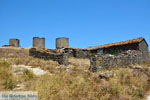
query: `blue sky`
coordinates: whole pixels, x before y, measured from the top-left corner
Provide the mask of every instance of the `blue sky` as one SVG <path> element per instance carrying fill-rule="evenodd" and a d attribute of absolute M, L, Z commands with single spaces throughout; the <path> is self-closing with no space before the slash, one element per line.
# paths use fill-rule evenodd
<path fill-rule="evenodd" d="M 127 40 L 139 37 L 145 37 L 150 46 L 150 0 L 0 0 L 0 46 L 8 43 L 9 38 L 17 38 L 21 40 L 21 47 L 32 47 L 32 37 L 37 36 L 46 38 L 46 48 L 55 48 L 55 38 L 60 37 L 66 37 L 70 38 L 70 46 L 73 47 L 86 48 L 84 47 L 94 46 L 126 40 Z"/>

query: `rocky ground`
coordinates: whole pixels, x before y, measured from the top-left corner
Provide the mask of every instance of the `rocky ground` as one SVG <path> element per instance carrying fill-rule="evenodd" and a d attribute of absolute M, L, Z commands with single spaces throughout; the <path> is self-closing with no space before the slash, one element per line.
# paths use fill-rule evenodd
<path fill-rule="evenodd" d="M 90 64 L 88 59 L 82 59 L 70 58 L 68 66 L 59 65 L 57 62 L 49 60 L 44 60 L 26 56 L 22 57 L 18 56 L 12 54 L 8 54 L 0 53 L 0 91 L 37 91 L 39 95 L 39 100 L 148 100 L 150 97 L 150 62 L 145 62 L 133 65 L 126 66 L 124 67 L 120 66 L 109 69 L 105 69 L 98 72 L 92 73 L 94 72 L 89 71 Z"/>

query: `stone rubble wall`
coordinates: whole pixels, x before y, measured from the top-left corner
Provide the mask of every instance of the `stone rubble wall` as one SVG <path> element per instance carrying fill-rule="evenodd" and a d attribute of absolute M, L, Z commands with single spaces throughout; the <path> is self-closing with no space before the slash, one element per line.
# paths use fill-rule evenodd
<path fill-rule="evenodd" d="M 75 53 L 75 57 L 78 58 L 89 58 L 90 57 L 90 53 L 87 51 L 80 50 L 76 50 Z"/>
<path fill-rule="evenodd" d="M 104 55 L 97 54 L 93 54 L 93 56 L 90 52 L 86 51 L 78 50 L 71 52 L 65 52 L 65 51 L 61 49 L 55 50 L 47 50 L 45 49 L 41 50 L 37 48 L 30 48 L 32 49 L 27 48 L 23 48 L 7 47 L 0 47 L 0 56 L 1 58 L 6 57 L 21 57 L 30 56 L 47 60 L 50 60 L 57 61 L 59 64 L 68 65 L 68 59 L 69 57 L 82 58 L 89 58 L 90 60 L 90 70 L 95 71 L 93 72 L 98 71 L 104 68 L 107 68 L 121 66 L 125 66 L 131 64 L 133 64 L 149 60 L 150 62 L 150 58 L 149 56 L 147 60 L 145 56 L 146 55 L 144 51 L 144 53 L 140 51 L 136 50 L 129 50 L 119 54 L 114 55 L 108 54 L 102 54 Z M 147 55 L 149 55 L 148 53 Z"/>
<path fill-rule="evenodd" d="M 40 58 L 46 60 L 51 60 L 56 61 L 60 64 L 64 65 L 68 65 L 68 55 L 65 53 L 55 53 L 47 52 L 36 50 L 36 48 L 31 48 L 29 51 L 29 55 L 35 57 L 36 58 Z"/>
<path fill-rule="evenodd" d="M 65 50 L 65 51 L 68 55 L 69 57 L 82 58 L 89 58 L 91 54 L 90 51 L 80 50 L 73 50 L 69 49 L 71 50 Z"/>
<path fill-rule="evenodd" d="M 126 51 L 122 53 L 115 55 L 106 54 L 104 55 L 95 55 L 91 56 L 90 61 L 90 70 L 93 70 L 91 71 L 96 72 L 104 68 L 109 68 L 113 67 L 126 66 L 132 64 L 138 63 L 149 60 L 147 59 L 145 59 L 144 54 L 142 52 L 135 50 L 130 50 Z"/>

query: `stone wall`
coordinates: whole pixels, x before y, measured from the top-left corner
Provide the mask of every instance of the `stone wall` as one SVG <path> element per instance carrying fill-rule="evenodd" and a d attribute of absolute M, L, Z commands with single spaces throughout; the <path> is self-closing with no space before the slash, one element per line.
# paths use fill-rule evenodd
<path fill-rule="evenodd" d="M 133 44 L 128 44 L 115 46 L 104 48 L 97 49 L 95 50 L 91 50 L 91 53 L 99 53 L 100 50 L 103 50 L 103 54 L 114 54 L 123 52 L 129 50 L 139 50 L 139 44 L 137 43 L 131 43 Z"/>
<path fill-rule="evenodd" d="M 106 54 L 104 55 L 95 55 L 91 56 L 90 61 L 90 70 L 92 70 L 94 72 L 98 71 L 104 68 L 118 67 L 122 66 L 126 66 L 132 64 L 138 63 L 149 60 L 147 59 L 145 59 L 144 55 L 141 51 L 133 50 L 130 50 L 126 51 L 122 53 L 115 55 Z"/>
<path fill-rule="evenodd" d="M 75 50 L 74 53 L 74 57 L 79 58 L 89 58 L 90 57 L 90 53 L 88 51 L 82 50 Z"/>
<path fill-rule="evenodd" d="M 81 49 L 78 50 L 72 49 L 66 49 L 64 50 L 66 54 L 67 53 L 69 57 L 82 58 L 89 58 L 91 54 L 90 51 L 86 50 L 81 50 L 83 49 L 79 50 Z"/>
<path fill-rule="evenodd" d="M 59 64 L 68 65 L 68 55 L 65 53 L 55 53 L 49 52 L 42 50 L 44 51 L 40 50 L 42 51 L 36 50 L 36 48 L 31 48 L 29 51 L 29 55 L 34 57 L 39 58 L 46 60 L 50 60 L 57 61 Z"/>
<path fill-rule="evenodd" d="M 144 40 L 140 42 L 139 45 L 139 49 L 143 54 L 144 58 L 147 59 L 149 54 L 148 45 L 145 41 L 146 40 Z"/>

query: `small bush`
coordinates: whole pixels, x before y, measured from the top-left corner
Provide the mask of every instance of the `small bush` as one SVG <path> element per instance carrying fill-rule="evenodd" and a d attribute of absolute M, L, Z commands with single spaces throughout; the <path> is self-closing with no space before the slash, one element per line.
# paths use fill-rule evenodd
<path fill-rule="evenodd" d="M 11 91 L 14 87 L 15 89 L 16 84 L 14 80 L 12 79 L 6 79 L 4 83 L 3 84 L 5 88 L 6 89 L 10 89 Z"/>
<path fill-rule="evenodd" d="M 0 61 L 0 67 L 2 67 L 9 68 L 11 64 L 10 62 L 4 61 Z"/>
<path fill-rule="evenodd" d="M 2 80 L 3 79 L 7 79 L 12 76 L 11 72 L 10 68 L 11 70 L 10 65 L 10 63 L 5 61 L 0 61 L 0 79 Z"/>
<path fill-rule="evenodd" d="M 11 63 L 4 61 L 0 61 L 0 79 L 2 83 L 3 84 L 0 84 L 1 85 L 3 85 L 5 89 L 9 89 L 12 90 L 16 85 L 15 80 L 14 82 L 14 78 L 11 72 L 11 66 L 10 68 Z"/>
<path fill-rule="evenodd" d="M 24 76 L 23 76 L 25 80 L 30 80 L 34 78 L 35 76 L 33 72 L 28 70 L 25 70 L 24 72 Z"/>
<path fill-rule="evenodd" d="M 45 60 L 31 57 L 24 56 L 26 57 L 21 57 L 17 56 L 9 59 L 6 59 L 12 63 L 12 64 L 27 65 L 35 67 L 40 67 L 45 70 L 49 70 L 50 74 L 48 74 L 36 77 L 31 71 L 26 70 L 23 75 L 19 76 L 20 80 L 12 75 L 11 72 L 10 63 L 8 62 L 0 62 L 0 86 L 2 82 L 5 89 L 5 90 L 14 88 L 17 82 L 13 80 L 15 79 L 18 83 L 18 79 L 20 84 L 21 82 L 25 85 L 25 89 L 23 90 L 32 91 L 38 91 L 39 95 L 39 100 L 138 100 L 142 99 L 145 94 L 150 88 L 149 81 L 150 79 L 148 70 L 133 69 L 130 67 L 124 67 L 126 68 L 119 67 L 102 70 L 102 71 L 94 73 L 88 71 L 90 64 L 88 59 L 84 59 L 70 58 L 69 61 L 69 66 L 60 67 L 60 66 L 57 62 L 49 60 Z M 109 72 L 110 70 L 113 74 L 114 75 L 110 76 L 108 80 L 99 78 L 99 74 L 103 74 L 105 72 Z M 139 65 L 146 67 L 144 66 L 150 66 L 150 62 L 144 62 Z M 114 54 L 120 53 L 117 51 L 115 51 L 111 53 Z M 127 99 L 121 99 L 119 98 L 123 98 L 124 95 Z M 3 82 L 1 80 L 2 78 Z"/>

